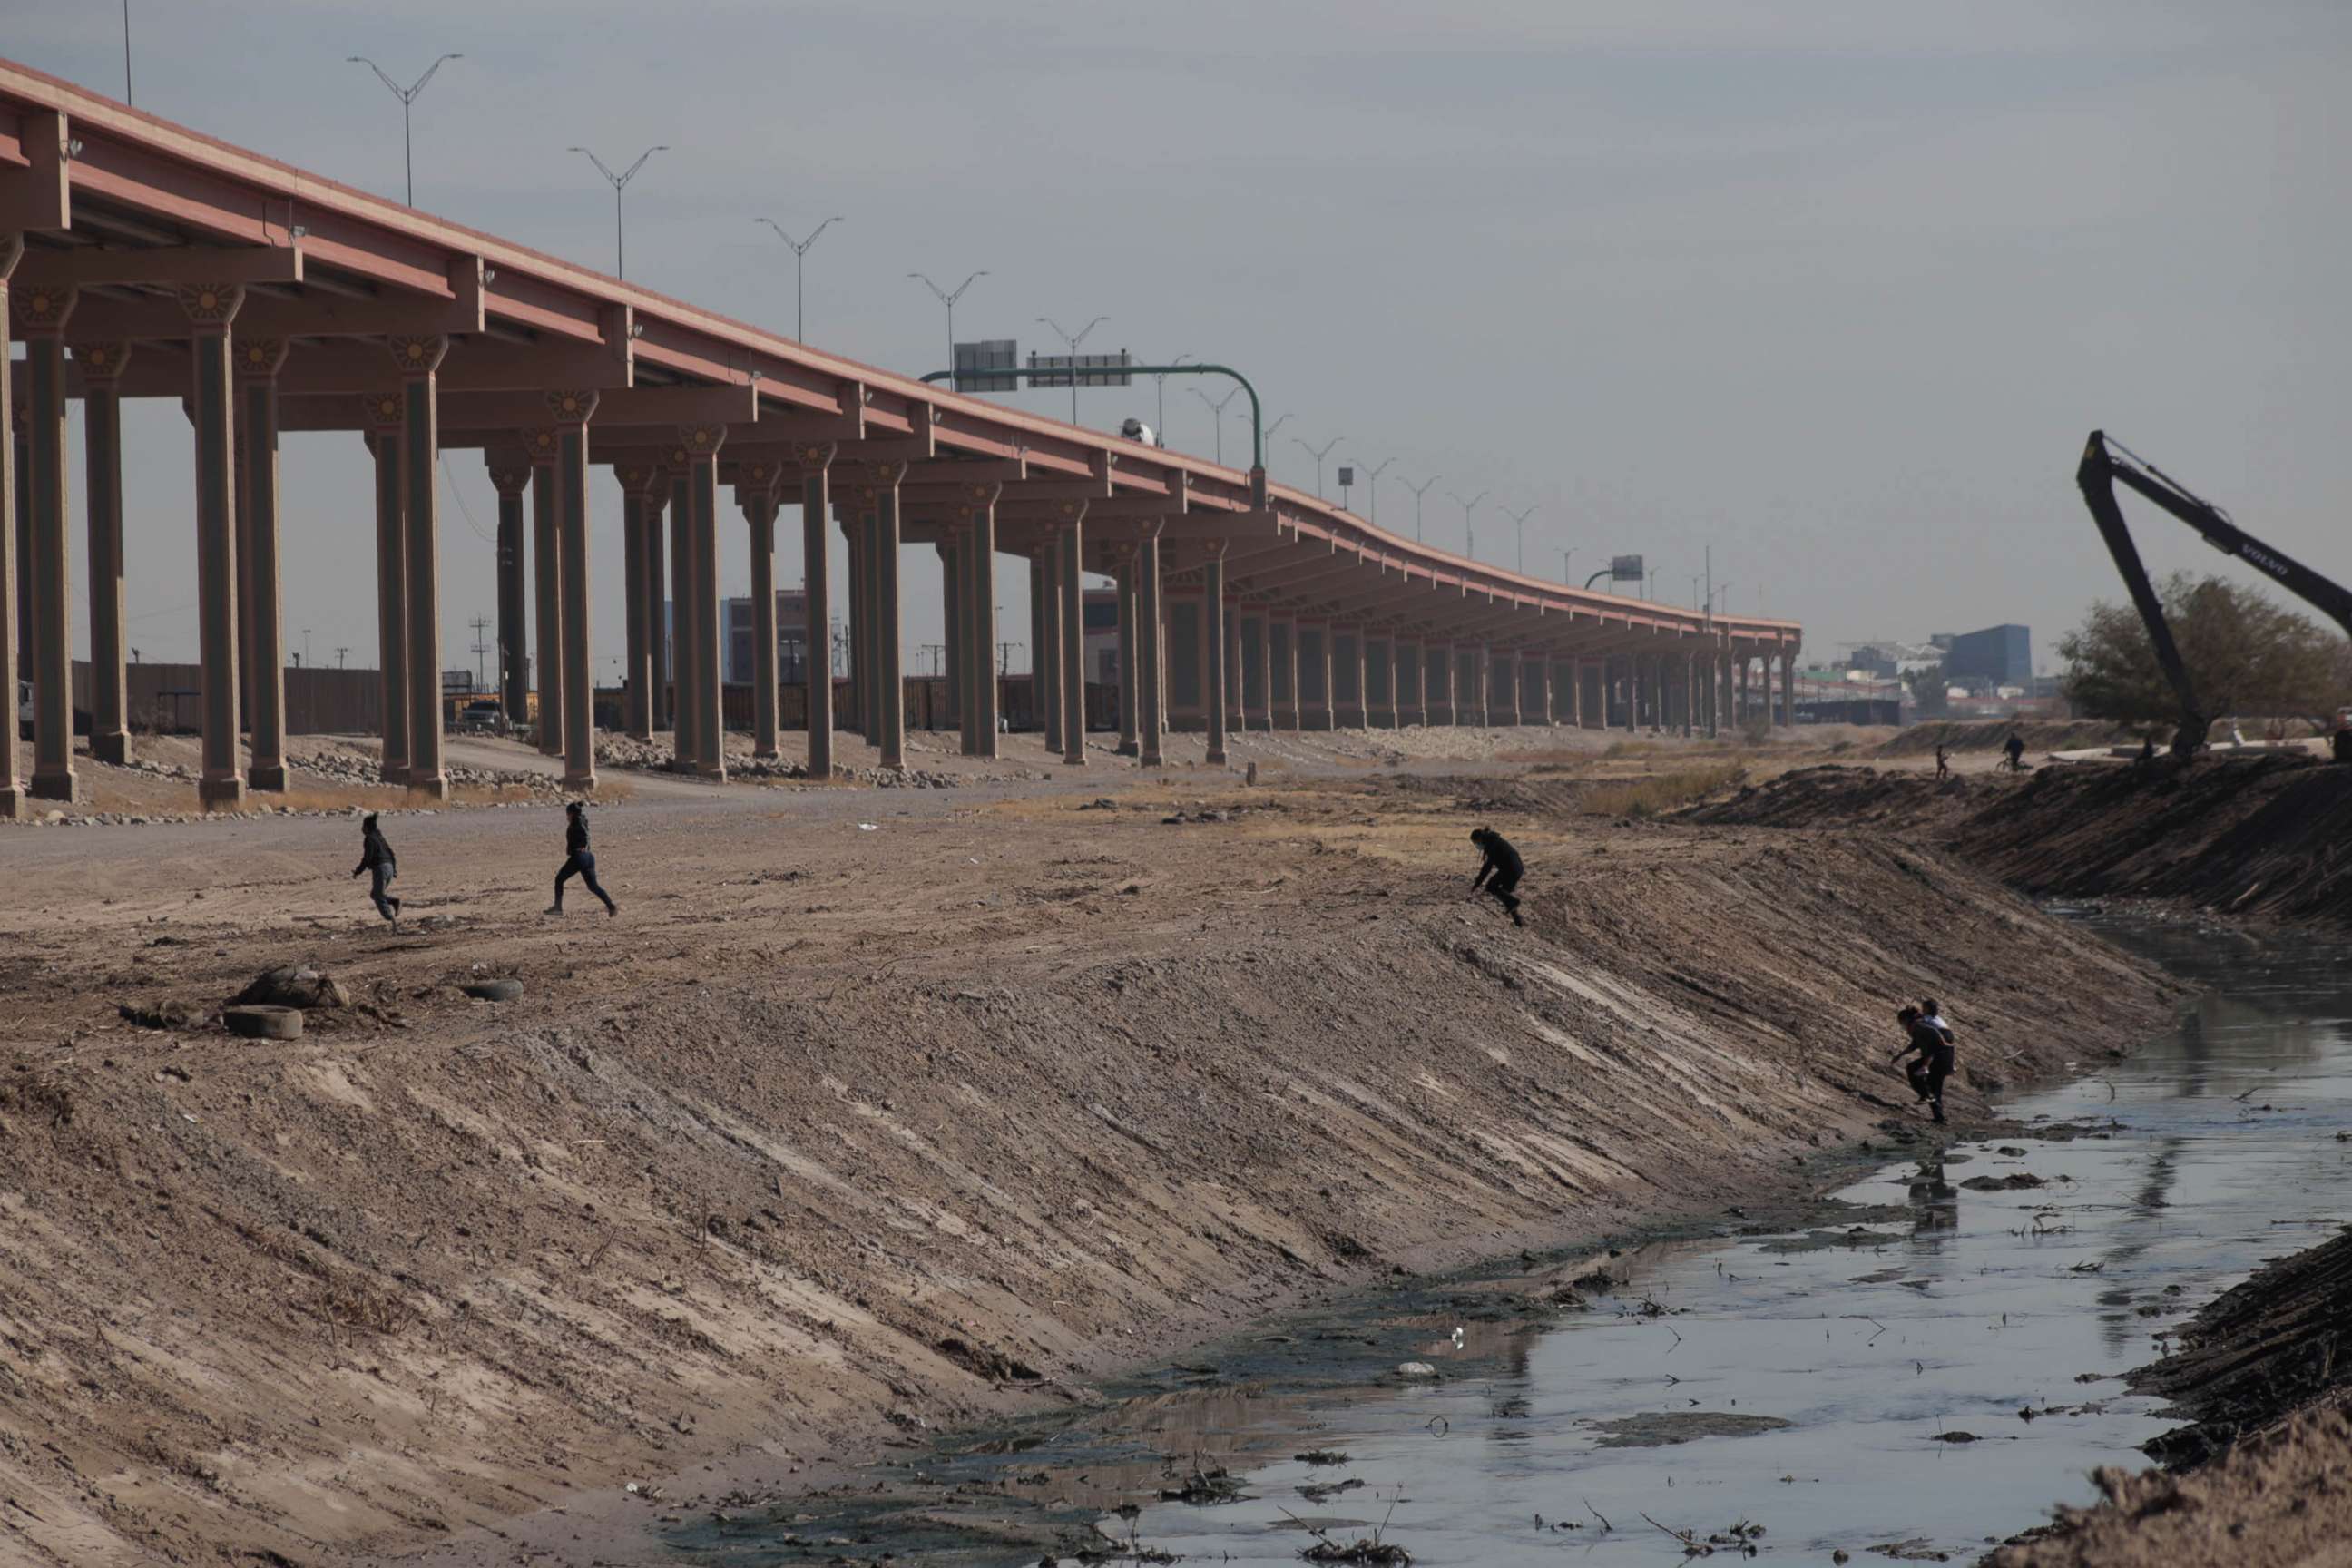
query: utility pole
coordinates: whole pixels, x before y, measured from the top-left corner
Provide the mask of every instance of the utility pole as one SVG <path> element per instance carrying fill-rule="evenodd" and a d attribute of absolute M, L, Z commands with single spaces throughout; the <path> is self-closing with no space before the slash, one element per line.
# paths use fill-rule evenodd
<path fill-rule="evenodd" d="M 486 633 L 489 624 L 487 618 L 478 616 L 470 624 L 476 635 L 476 639 L 470 650 L 477 655 L 477 684 L 475 689 L 478 693 L 484 689 L 484 673 L 483 656 L 489 651 L 489 646 L 486 640 Z"/>
<path fill-rule="evenodd" d="M 1023 647 L 1026 645 L 1009 641 L 1001 641 L 997 644 L 1000 655 L 999 673 L 1000 677 L 1010 677 L 1010 651 L 1016 647 Z"/>
<path fill-rule="evenodd" d="M 1573 551 L 1571 547 L 1562 549 L 1563 565 L 1563 584 L 1572 585 L 1574 582 L 1571 567 Z"/>
<path fill-rule="evenodd" d="M 1465 555 L 1472 560 L 1475 560 L 1475 510 L 1489 495 L 1491 491 L 1481 491 L 1476 497 L 1465 501 L 1452 492 L 1448 492 L 1448 498 L 1463 508 L 1465 513 Z"/>
<path fill-rule="evenodd" d="M 929 656 L 932 666 L 930 673 L 934 678 L 943 673 L 940 661 L 945 645 L 934 643 L 922 646 Z"/>
<path fill-rule="evenodd" d="M 349 649 L 347 646 L 339 646 L 336 649 L 338 663 L 337 667 L 339 670 L 346 668 L 346 661 Z"/>

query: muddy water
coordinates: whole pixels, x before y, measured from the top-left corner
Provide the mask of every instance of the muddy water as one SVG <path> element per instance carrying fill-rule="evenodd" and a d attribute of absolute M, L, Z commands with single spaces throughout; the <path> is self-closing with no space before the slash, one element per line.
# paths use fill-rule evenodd
<path fill-rule="evenodd" d="M 2112 933 L 2210 989 L 2173 1033 L 2134 1058 L 2003 1109 L 2043 1135 L 2005 1137 L 1884 1165 L 1794 1231 L 1747 1236 L 1735 1216 L 1717 1235 L 1628 1248 L 1563 1307 L 1557 1271 L 1471 1277 L 1381 1292 L 1136 1381 L 1108 1406 L 937 1447 L 913 1447 L 837 1496 L 776 1508 L 740 1499 L 671 1537 L 681 1560 L 747 1564 L 837 1560 L 1013 1565 L 1102 1544 L 1101 1531 L 1194 1561 L 1288 1564 L 1322 1531 L 1345 1542 L 1381 1530 L 1422 1564 L 1677 1562 L 1668 1530 L 1726 1537 L 1746 1523 L 1759 1557 L 1826 1562 L 1832 1552 L 1968 1561 L 1991 1542 L 2043 1521 L 2053 1501 L 2086 1501 L 2093 1466 L 2142 1463 L 2136 1447 L 2168 1425 L 2116 1375 L 2162 1352 L 2173 1324 L 2264 1259 L 2310 1244 L 2351 1212 L 2352 1031 L 2351 951 L 2184 931 L 2126 929 Z"/>

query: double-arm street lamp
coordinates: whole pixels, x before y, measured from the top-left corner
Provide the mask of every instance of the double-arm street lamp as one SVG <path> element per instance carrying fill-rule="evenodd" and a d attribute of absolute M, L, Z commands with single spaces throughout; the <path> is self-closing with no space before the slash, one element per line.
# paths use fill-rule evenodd
<path fill-rule="evenodd" d="M 1524 575 L 1524 526 L 1526 520 L 1536 512 L 1537 507 L 1531 506 L 1524 510 L 1514 512 L 1507 508 L 1501 510 L 1514 521 L 1517 539 L 1516 571 Z"/>
<path fill-rule="evenodd" d="M 364 57 L 347 57 L 347 63 L 365 64 L 401 102 L 404 121 L 404 156 L 405 177 L 405 205 L 414 205 L 413 169 L 413 150 L 411 137 L 411 105 L 445 63 L 464 58 L 462 54 L 447 53 L 439 57 L 411 87 L 404 89 L 375 62 Z M 125 14 L 126 47 L 126 93 L 128 89 L 129 64 L 128 43 L 128 11 L 126 0 Z"/>
<path fill-rule="evenodd" d="M 669 150 L 667 144 L 657 144 L 647 149 L 624 172 L 617 174 L 592 152 L 583 146 L 572 146 L 568 150 L 585 155 L 613 187 L 615 196 L 616 258 L 615 278 L 625 279 L 625 237 L 623 206 L 623 192 L 656 152 Z"/>
<path fill-rule="evenodd" d="M 804 256 L 828 226 L 845 219 L 838 216 L 825 218 L 804 240 L 795 240 L 772 219 L 764 217 L 754 220 L 771 228 L 782 242 L 793 250 L 795 257 L 795 339 L 805 342 L 803 281 Z"/>
<path fill-rule="evenodd" d="M 1395 460 L 1391 458 L 1384 459 L 1377 467 L 1366 467 L 1365 481 L 1370 498 L 1370 521 L 1377 526 L 1377 484 L 1383 471 Z M 1358 458 L 1356 462 L 1361 466 L 1363 459 Z"/>
<path fill-rule="evenodd" d="M 1318 448 L 1299 437 L 1294 437 L 1294 442 L 1311 454 L 1318 463 L 1316 493 L 1318 500 L 1322 500 L 1322 488 L 1325 460 L 1328 455 L 1344 437 L 1334 437 Z"/>
<path fill-rule="evenodd" d="M 1225 407 L 1240 395 L 1244 389 L 1237 385 L 1222 399 L 1211 399 L 1206 393 L 1196 387 L 1192 389 L 1196 396 L 1212 411 L 1214 417 L 1214 458 L 1222 467 L 1222 440 L 1223 416 Z"/>
<path fill-rule="evenodd" d="M 1079 376 L 1076 363 L 1079 347 L 1095 328 L 1109 319 L 1107 315 L 1100 315 L 1090 321 L 1073 336 L 1050 318 L 1036 317 L 1037 323 L 1045 325 L 1066 342 L 1070 362 L 1069 370 L 1072 396 L 1072 425 L 1078 423 L 1078 404 Z"/>
<path fill-rule="evenodd" d="M 1471 559 L 1475 560 L 1475 545 L 1474 518 L 1475 510 L 1489 495 L 1491 491 L 1481 491 L 1476 497 L 1465 501 L 1452 492 L 1448 492 L 1448 498 L 1463 508 L 1465 515 L 1465 554 Z"/>
<path fill-rule="evenodd" d="M 955 365 L 954 352 L 955 339 L 952 322 L 955 305 L 978 279 L 991 275 L 987 269 L 980 269 L 971 273 L 951 291 L 943 289 L 925 274 L 914 271 L 907 275 L 909 279 L 921 281 L 942 303 L 946 310 L 949 349 L 948 363 L 951 369 Z"/>
<path fill-rule="evenodd" d="M 1417 487 L 1401 476 L 1399 482 L 1414 494 L 1416 505 L 1415 517 L 1415 535 L 1417 542 L 1423 540 L 1423 501 L 1426 492 L 1443 478 L 1442 474 L 1433 476 Z"/>

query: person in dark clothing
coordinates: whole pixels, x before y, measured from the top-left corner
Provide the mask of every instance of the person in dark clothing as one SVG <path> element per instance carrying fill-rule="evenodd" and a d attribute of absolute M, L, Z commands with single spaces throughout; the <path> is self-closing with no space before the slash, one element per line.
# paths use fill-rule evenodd
<path fill-rule="evenodd" d="M 402 900 L 390 895 L 388 890 L 397 875 L 395 856 L 378 826 L 378 816 L 371 812 L 362 820 L 362 858 L 351 875 L 355 878 L 363 872 L 372 872 L 371 898 L 383 919 L 396 925 Z"/>
<path fill-rule="evenodd" d="M 1939 783 L 1948 779 L 1951 775 L 1947 748 L 1939 743 L 1935 750 L 1936 766 L 1936 780 Z"/>
<path fill-rule="evenodd" d="M 2021 737 L 2012 731 L 2004 742 L 2003 749 L 2007 758 L 2007 766 L 2011 772 L 2022 771 L 2022 756 L 2026 748 Z"/>
<path fill-rule="evenodd" d="M 1928 1001 L 1921 1007 L 1905 1006 L 1895 1016 L 1906 1030 L 1907 1039 L 1894 1059 L 1916 1053 L 1917 1060 L 1905 1064 L 1906 1075 L 1918 1099 L 1930 1103 L 1935 1122 L 1945 1122 L 1944 1086 L 1955 1068 L 1954 1037 L 1948 1025 L 1942 1019 L 1936 1002 Z"/>
<path fill-rule="evenodd" d="M 557 875 L 554 886 L 554 900 L 547 913 L 562 914 L 565 881 L 577 874 L 589 890 L 604 902 L 609 916 L 617 916 L 617 906 L 602 887 L 596 876 L 595 859 L 591 847 L 583 803 L 573 802 L 567 805 L 566 848 L 567 858 Z"/>
<path fill-rule="evenodd" d="M 2136 760 L 2137 765 L 2142 768 L 2153 766 L 2157 755 L 2152 732 L 2144 737 L 2143 746 Z"/>
<path fill-rule="evenodd" d="M 1517 925 L 1525 925 L 1519 913 L 1520 902 L 1514 890 L 1524 875 L 1524 863 L 1518 852 L 1499 834 L 1485 827 L 1472 831 L 1471 840 L 1480 847 L 1485 858 L 1474 887 L 1472 898 L 1483 891 L 1499 900 Z"/>

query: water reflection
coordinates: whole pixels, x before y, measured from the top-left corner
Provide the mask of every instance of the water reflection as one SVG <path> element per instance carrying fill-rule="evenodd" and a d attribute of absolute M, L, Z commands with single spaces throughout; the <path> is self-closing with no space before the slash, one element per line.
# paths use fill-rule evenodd
<path fill-rule="evenodd" d="M 1742 1518 L 1767 1522 L 1779 1550 L 1818 1555 L 1917 1538 L 1960 1556 L 2043 1518 L 2051 1501 L 2086 1501 L 2091 1467 L 2136 1461 L 2135 1447 L 2165 1425 L 2107 1378 L 2146 1359 L 2178 1317 L 2282 1248 L 2278 1221 L 2352 1215 L 2352 1164 L 2334 1138 L 2352 1098 L 2352 997 L 2337 950 L 2270 951 L 2161 931 L 2147 941 L 2190 977 L 2220 987 L 2142 1055 L 2012 1108 L 2019 1117 L 2077 1124 L 2084 1136 L 2001 1139 L 1894 1164 L 1845 1192 L 1853 1212 L 1789 1236 L 1655 1244 L 1629 1250 L 1573 1289 L 1582 1310 L 1555 1305 L 1570 1281 L 1544 1272 L 1410 1285 L 1213 1351 L 1125 1388 L 1109 1409 L 951 1447 L 810 1513 L 789 1545 L 767 1519 L 687 1527 L 677 1540 L 698 1562 L 737 1564 L 879 1558 L 1009 1567 L 1080 1544 L 1100 1525 L 1196 1560 L 1294 1563 L 1303 1520 L 1360 1534 L 1393 1508 L 1391 1532 L 1423 1563 L 1553 1563 L 1565 1547 L 1596 1562 L 1655 1563 L 1664 1544 L 1640 1517 L 1706 1532 Z M 1244 1483 L 1233 1500 L 1170 1500 L 1196 1473 L 1223 1468 Z"/>

